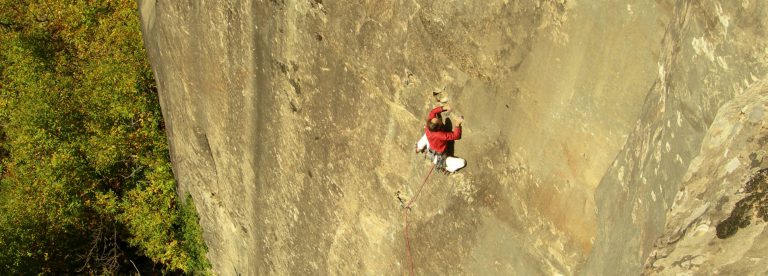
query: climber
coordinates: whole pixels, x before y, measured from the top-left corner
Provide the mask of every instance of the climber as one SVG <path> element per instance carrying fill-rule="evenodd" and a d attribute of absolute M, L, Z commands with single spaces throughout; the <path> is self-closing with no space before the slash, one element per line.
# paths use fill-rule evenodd
<path fill-rule="evenodd" d="M 450 131 L 444 129 L 441 113 L 451 111 L 450 105 L 446 103 L 442 106 L 437 106 L 430 112 L 426 122 L 425 133 L 417 143 L 416 148 L 417 153 L 423 152 L 426 148 L 427 155 L 436 165 L 437 169 L 451 173 L 463 168 L 466 164 L 465 160 L 457 157 L 449 156 L 447 150 L 448 142 L 461 139 L 462 130 L 461 125 L 463 121 L 463 117 L 458 117 L 455 121 L 456 126 Z"/>

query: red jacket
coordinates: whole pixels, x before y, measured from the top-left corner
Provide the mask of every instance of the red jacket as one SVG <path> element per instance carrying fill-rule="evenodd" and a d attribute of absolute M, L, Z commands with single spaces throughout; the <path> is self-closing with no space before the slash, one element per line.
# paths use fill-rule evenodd
<path fill-rule="evenodd" d="M 425 125 L 425 130 L 427 138 L 429 143 L 429 147 L 433 150 L 439 153 L 444 153 L 446 149 L 448 141 L 457 140 L 461 139 L 461 127 L 459 126 L 454 128 L 452 132 L 444 131 L 440 130 L 434 131 L 430 131 Z M 443 111 L 442 107 L 438 106 L 431 111 L 428 118 L 427 117 L 427 122 L 436 117 Z"/>

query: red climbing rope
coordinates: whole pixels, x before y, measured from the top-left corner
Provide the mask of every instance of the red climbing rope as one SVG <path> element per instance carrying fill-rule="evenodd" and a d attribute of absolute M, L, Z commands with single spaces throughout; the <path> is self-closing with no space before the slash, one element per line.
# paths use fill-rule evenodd
<path fill-rule="evenodd" d="M 408 209 L 403 209 L 404 218 L 405 222 L 404 231 L 404 235 L 406 243 L 406 255 L 408 260 L 408 264 L 410 269 L 410 275 L 414 275 L 413 263 L 412 258 L 410 252 L 410 244 L 408 236 L 408 230 L 407 213 Z"/>
<path fill-rule="evenodd" d="M 406 209 L 410 208 L 410 205 L 416 200 L 426 183 L 429 177 L 433 171 L 436 165 L 434 163 L 430 170 L 425 177 L 419 189 L 415 195 L 414 196 L 404 207 Z"/>
<path fill-rule="evenodd" d="M 433 171 L 435 167 L 434 163 L 432 167 L 429 171 L 425 177 L 419 189 L 411 200 L 407 201 L 409 202 L 403 206 L 404 222 L 405 220 L 404 227 L 404 234 L 406 245 L 406 256 L 407 256 L 410 269 L 410 275 L 414 275 L 413 260 L 410 251 L 410 242 L 408 234 L 408 218 L 407 214 L 410 207 L 415 201 L 425 185 L 429 177 Z"/>

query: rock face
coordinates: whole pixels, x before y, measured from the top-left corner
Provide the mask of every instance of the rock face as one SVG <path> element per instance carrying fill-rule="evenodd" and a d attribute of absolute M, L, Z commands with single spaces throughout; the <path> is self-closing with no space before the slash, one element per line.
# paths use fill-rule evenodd
<path fill-rule="evenodd" d="M 768 11 L 768 5 L 762 2 L 742 1 L 675 1 L 674 15 L 662 41 L 658 69 L 658 76 L 644 102 L 643 113 L 622 150 L 604 177 L 595 193 L 598 211 L 598 229 L 594 249 L 586 265 L 586 275 L 631 274 L 639 272 L 655 241 L 662 233 L 666 212 L 672 204 L 692 160 L 698 155 L 702 141 L 718 110 L 725 102 L 744 91 L 766 72 L 766 56 L 765 46 L 767 42 L 764 28 L 768 23 L 764 16 Z"/>
<path fill-rule="evenodd" d="M 682 273 L 721 273 L 725 275 L 765 275 L 768 271 L 768 260 L 765 255 L 768 244 L 768 234 L 765 230 L 768 211 L 768 172 L 766 153 L 768 141 L 768 122 L 765 117 L 765 112 L 768 107 L 768 83 L 761 81 L 722 107 L 702 142 L 701 151 L 692 161 L 684 177 L 682 185 L 667 216 L 667 223 L 647 262 L 645 273 L 651 274 L 676 275 Z"/>
<path fill-rule="evenodd" d="M 414 197 L 431 164 L 412 149 L 423 132 L 425 116 L 434 105 L 433 90 L 448 96 L 455 114 L 466 116 L 463 139 L 455 143 L 454 154 L 467 160 L 469 166 L 453 176 L 432 175 L 407 218 L 415 274 L 542 275 L 564 274 L 609 275 L 640 273 L 657 237 L 688 210 L 671 211 L 669 222 L 664 218 L 721 105 L 741 92 L 766 72 L 766 5 L 758 1 L 562 1 L 344 1 L 298 0 L 192 2 L 139 0 L 146 45 L 157 80 L 179 191 L 190 193 L 197 206 L 215 273 L 224 275 L 305 274 L 400 274 L 408 272 L 402 207 L 395 193 L 406 199 Z M 657 271 L 688 251 L 664 246 L 686 244 L 662 238 L 644 271 Z M 722 190 L 732 198 L 721 205 L 725 213 L 734 202 L 733 190 Z M 735 170 L 746 170 L 743 156 Z M 733 237 L 756 231 L 740 229 Z M 756 241 L 753 252 L 764 252 Z"/>

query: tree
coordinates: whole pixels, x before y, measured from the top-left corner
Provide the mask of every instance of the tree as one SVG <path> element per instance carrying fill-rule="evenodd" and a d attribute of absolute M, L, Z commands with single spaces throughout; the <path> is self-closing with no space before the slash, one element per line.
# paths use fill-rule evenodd
<path fill-rule="evenodd" d="M 32 273 L 114 272 L 153 268 L 188 271 L 208 269 L 201 237 L 192 205 L 178 203 L 155 84 L 142 44 L 136 5 L 133 1 L 18 1 L 0 0 L 0 69 L 0 203 L 0 269 L 13 273 Z"/>

